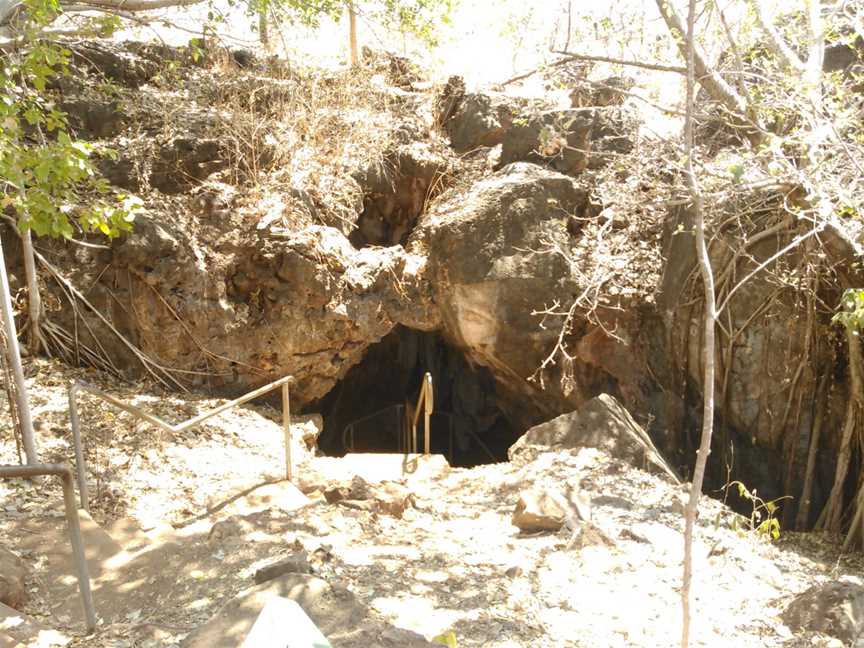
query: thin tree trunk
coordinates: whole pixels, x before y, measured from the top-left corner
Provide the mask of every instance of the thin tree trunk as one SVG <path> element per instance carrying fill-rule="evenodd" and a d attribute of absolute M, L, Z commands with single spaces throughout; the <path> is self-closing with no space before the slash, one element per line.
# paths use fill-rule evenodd
<path fill-rule="evenodd" d="M 25 455 L 29 464 L 39 463 L 34 437 L 32 421 L 27 391 L 19 349 L 6 267 L 2 246 L 0 241 L 0 309 L 2 309 L 2 319 L 7 342 L 7 356 L 15 385 L 16 403 Z"/>
<path fill-rule="evenodd" d="M 692 60 L 693 75 L 698 78 L 699 83 L 715 101 L 720 102 L 732 112 L 743 116 L 747 114 L 748 108 L 745 101 L 722 77 L 709 67 L 704 58 L 689 45 L 689 38 L 685 33 L 680 18 L 672 6 L 669 0 L 655 0 L 660 12 L 668 28 L 680 51 L 687 60 Z"/>
<path fill-rule="evenodd" d="M 705 303 L 704 313 L 703 366 L 703 416 L 700 446 L 697 454 L 688 504 L 685 510 L 685 522 L 683 576 L 681 592 L 683 617 L 681 641 L 682 648 L 688 648 L 690 637 L 693 534 L 713 432 L 715 381 L 715 352 L 716 304 L 714 276 L 706 244 L 702 194 L 696 177 L 693 158 L 694 152 L 694 118 L 697 59 L 695 51 L 695 30 L 696 0 L 689 0 L 686 43 L 687 65 L 687 95 L 685 133 L 686 174 L 694 211 L 696 248 L 701 277 L 703 282 Z"/>
<path fill-rule="evenodd" d="M 41 330 L 41 320 L 42 312 L 41 297 L 36 269 L 31 229 L 27 228 L 20 236 L 22 243 L 22 254 L 24 262 L 26 282 L 28 291 L 29 339 L 30 352 L 37 355 L 42 348 L 49 353 L 47 344 Z"/>
<path fill-rule="evenodd" d="M 261 9 L 259 9 L 258 18 L 259 38 L 261 42 L 267 49 L 270 41 L 269 37 L 268 24 L 268 13 L 266 7 Z"/>
<path fill-rule="evenodd" d="M 808 452 L 804 483 L 801 495 L 799 508 L 796 519 L 796 529 L 800 531 L 805 529 L 809 520 L 814 478 L 816 457 L 824 419 L 826 414 L 828 378 L 829 374 L 827 368 L 821 377 L 817 388 L 812 429 Z"/>
<path fill-rule="evenodd" d="M 846 335 L 848 348 L 849 380 L 849 392 L 843 432 L 835 472 L 834 482 L 827 502 L 820 517 L 818 527 L 833 532 L 839 532 L 842 524 L 843 502 L 844 488 L 851 460 L 853 439 L 859 423 L 862 397 L 861 391 L 864 387 L 864 378 L 861 371 L 861 346 L 860 337 L 847 326 Z"/>
<path fill-rule="evenodd" d="M 359 64 L 359 58 L 357 38 L 357 16 L 353 0 L 348 0 L 349 31 L 350 62 L 352 67 L 357 67 Z"/>

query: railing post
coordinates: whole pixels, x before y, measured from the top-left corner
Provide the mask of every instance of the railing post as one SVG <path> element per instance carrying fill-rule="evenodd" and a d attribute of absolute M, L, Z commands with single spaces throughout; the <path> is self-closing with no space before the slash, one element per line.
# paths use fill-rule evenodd
<path fill-rule="evenodd" d="M 286 480 L 291 481 L 293 472 L 292 461 L 290 422 L 290 395 L 289 382 L 285 382 L 282 386 L 283 424 L 284 428 L 285 442 Z"/>
<path fill-rule="evenodd" d="M 76 463 L 76 470 L 79 495 L 82 509 L 89 512 L 89 496 L 88 487 L 86 479 L 86 466 L 84 456 L 77 405 L 77 395 L 79 388 L 78 383 L 73 382 L 70 387 L 68 393 L 70 420 L 72 431 Z"/>
<path fill-rule="evenodd" d="M 427 406 L 424 409 L 425 417 L 424 428 L 425 432 L 424 445 L 424 452 L 427 457 L 430 453 L 430 412 Z"/>
<path fill-rule="evenodd" d="M 81 530 L 75 498 L 71 469 L 62 475 L 64 502 L 74 560 L 78 569 L 78 582 L 85 618 L 85 623 L 88 634 L 94 632 L 97 623 L 92 595 L 89 573 L 84 550 Z"/>
<path fill-rule="evenodd" d="M 84 612 L 86 629 L 88 634 L 94 633 L 97 623 L 89 574 L 75 499 L 73 472 L 67 464 L 31 464 L 23 466 L 0 466 L 0 479 L 19 477 L 30 478 L 42 475 L 51 475 L 60 477 L 63 491 L 65 514 L 70 541 L 72 546 L 73 560 L 77 569 L 77 579 Z"/>

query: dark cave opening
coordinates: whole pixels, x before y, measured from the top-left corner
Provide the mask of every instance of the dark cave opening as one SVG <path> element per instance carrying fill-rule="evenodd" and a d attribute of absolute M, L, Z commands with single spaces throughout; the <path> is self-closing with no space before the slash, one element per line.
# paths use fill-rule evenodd
<path fill-rule="evenodd" d="M 317 443 L 325 455 L 341 456 L 349 452 L 404 453 L 406 431 L 411 429 L 412 415 L 426 371 L 432 375 L 434 394 L 434 412 L 431 418 L 430 452 L 444 455 L 451 465 L 468 467 L 507 460 L 507 449 L 521 434 L 499 407 L 494 379 L 486 368 L 472 366 L 458 350 L 448 344 L 437 334 L 418 331 L 399 326 L 377 344 L 369 347 L 362 362 L 356 366 L 326 395 L 309 408 L 323 414 L 324 428 Z M 421 412 L 416 428 L 418 453 L 423 451 L 423 416 Z"/>

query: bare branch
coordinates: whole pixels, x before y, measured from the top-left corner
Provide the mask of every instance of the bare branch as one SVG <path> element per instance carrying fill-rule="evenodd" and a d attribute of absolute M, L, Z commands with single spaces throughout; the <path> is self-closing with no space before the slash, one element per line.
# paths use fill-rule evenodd
<path fill-rule="evenodd" d="M 709 94 L 711 98 L 727 107 L 732 112 L 743 116 L 748 113 L 748 106 L 745 100 L 724 80 L 708 65 L 702 55 L 694 49 L 693 56 L 694 72 L 698 82 Z M 686 59 L 688 55 L 684 28 L 678 15 L 668 0 L 656 0 L 656 4 L 674 39 L 682 56 Z"/>
<path fill-rule="evenodd" d="M 576 54 L 565 51 L 556 50 L 552 53 L 564 55 L 564 58 L 554 61 L 513 77 L 499 84 L 499 85 L 504 86 L 521 81 L 547 68 L 560 66 L 573 61 L 602 62 L 625 66 L 686 75 L 686 68 L 678 66 L 674 66 L 657 63 L 650 63 L 600 56 Z"/>

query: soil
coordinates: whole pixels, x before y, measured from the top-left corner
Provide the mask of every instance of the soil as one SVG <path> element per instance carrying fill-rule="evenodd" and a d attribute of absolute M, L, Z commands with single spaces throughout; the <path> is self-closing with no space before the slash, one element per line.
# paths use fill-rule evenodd
<path fill-rule="evenodd" d="M 342 459 L 301 455 L 295 482 L 308 498 L 286 482 L 274 483 L 284 469 L 280 412 L 268 406 L 245 405 L 213 419 L 194 432 L 173 437 L 85 397 L 81 412 L 92 492 L 92 521 L 82 514 L 100 624 L 94 636 L 83 637 L 77 593 L 61 555 L 67 549 L 60 488 L 56 481 L 0 480 L 0 544 L 21 556 L 29 568 L 30 600 L 22 611 L 33 620 L 69 638 L 66 645 L 99 647 L 176 646 L 239 592 L 252 585 L 256 570 L 304 550 L 312 573 L 338 591 L 349 591 L 379 627 L 405 628 L 430 638 L 452 630 L 460 645 L 505 648 L 547 646 L 672 646 L 678 643 L 684 487 L 590 449 L 544 453 L 528 464 L 502 463 L 467 469 L 448 468 L 434 458 L 413 474 L 401 476 L 391 456 L 351 455 Z M 747 529 L 749 521 L 712 498 L 702 504 L 696 547 L 694 646 L 838 646 L 837 640 L 821 635 L 794 635 L 778 617 L 790 600 L 813 584 L 839 578 L 861 583 L 862 557 L 843 555 L 832 537 L 784 532 L 777 543 Z M 165 395 L 148 384 L 121 384 L 92 371 L 76 370 L 52 361 L 30 360 L 27 369 L 42 458 L 55 463 L 72 459 L 65 390 L 72 379 L 83 379 L 171 421 L 180 421 L 223 402 L 200 395 Z M 522 534 L 509 522 L 522 489 L 559 490 L 578 485 L 592 501 L 592 520 L 575 535 L 567 527 L 558 533 Z M 401 517 L 348 500 L 328 503 L 323 491 L 338 486 L 358 488 L 357 474 L 369 485 L 384 478 L 398 482 L 414 496 Z M 18 463 L 5 400 L 0 402 L 0 464 Z M 361 646 L 347 639 L 336 646 Z"/>

